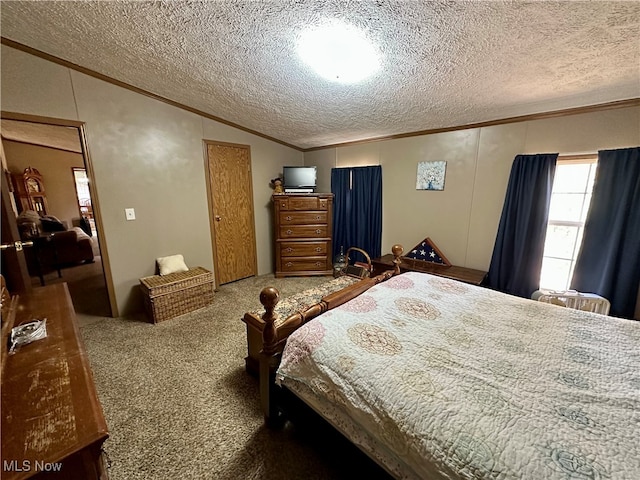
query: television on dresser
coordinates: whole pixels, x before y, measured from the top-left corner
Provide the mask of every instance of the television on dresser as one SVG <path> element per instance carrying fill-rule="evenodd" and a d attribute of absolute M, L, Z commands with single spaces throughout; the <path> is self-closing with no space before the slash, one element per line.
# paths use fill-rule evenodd
<path fill-rule="evenodd" d="M 316 166 L 283 166 L 283 185 L 285 193 L 315 193 L 317 172 Z"/>

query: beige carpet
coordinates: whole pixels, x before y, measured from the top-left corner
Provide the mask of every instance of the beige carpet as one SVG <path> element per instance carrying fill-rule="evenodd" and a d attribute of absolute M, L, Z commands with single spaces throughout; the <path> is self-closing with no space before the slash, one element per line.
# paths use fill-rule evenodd
<path fill-rule="evenodd" d="M 65 282 L 67 283 L 76 313 L 94 316 L 109 316 L 111 311 L 104 276 L 101 256 L 97 255 L 92 263 L 83 263 L 75 265 L 68 265 L 61 269 L 61 276 L 55 271 L 49 272 L 43 276 L 46 285 Z M 32 286 L 36 287 L 40 287 L 40 281 L 38 277 L 31 277 Z"/>
<path fill-rule="evenodd" d="M 155 325 L 146 322 L 145 317 L 112 319 L 79 314 L 81 331 L 90 359 L 98 392 L 110 432 L 105 448 L 111 460 L 110 476 L 111 480 L 156 479 L 317 479 L 388 478 L 385 473 L 356 448 L 333 431 L 315 423 L 287 423 L 283 429 L 271 430 L 264 427 L 259 404 L 258 381 L 244 371 L 244 358 L 246 354 L 245 326 L 240 319 L 245 311 L 259 307 L 258 294 L 264 286 L 275 285 L 285 296 L 329 280 L 325 277 L 274 279 L 272 275 L 247 279 L 223 286 L 216 292 L 214 303 L 207 308 Z"/>

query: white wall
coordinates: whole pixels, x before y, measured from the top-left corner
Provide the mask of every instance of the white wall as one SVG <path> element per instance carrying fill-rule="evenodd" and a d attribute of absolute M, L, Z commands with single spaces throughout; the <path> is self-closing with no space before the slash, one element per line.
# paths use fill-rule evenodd
<path fill-rule="evenodd" d="M 246 144 L 251 147 L 259 275 L 273 271 L 273 256 L 269 180 L 279 174 L 283 165 L 318 165 L 318 191 L 330 191 L 330 169 L 335 166 L 383 165 L 383 252 L 388 252 L 394 243 L 402 243 L 407 249 L 429 235 L 454 264 L 484 270 L 488 268 L 511 164 L 516 153 L 578 153 L 640 145 L 640 107 L 636 107 L 414 137 L 319 150 L 303 154 L 298 151 L 99 80 L 3 45 L 1 52 L 1 109 L 7 111 L 85 122 L 88 146 L 95 172 L 95 179 L 119 312 L 128 313 L 141 308 L 137 279 L 153 273 L 155 257 L 182 252 L 189 264 L 213 269 L 213 260 L 206 193 L 204 139 Z M 445 191 L 415 191 L 415 177 L 418 161 L 447 160 Z M 137 221 L 126 222 L 124 208 L 135 207 Z"/>
<path fill-rule="evenodd" d="M 258 274 L 273 272 L 273 255 L 269 180 L 279 174 L 283 165 L 301 165 L 304 155 L 299 151 L 214 121 L 3 45 L 2 49 L 1 110 L 85 122 L 88 147 L 95 174 L 95 187 L 101 211 L 107 247 L 119 313 L 125 314 L 140 310 L 142 306 L 138 278 L 153 274 L 157 257 L 182 252 L 188 265 L 214 269 L 206 188 L 204 139 L 245 144 L 251 147 L 258 262 Z M 125 221 L 124 208 L 135 208 L 136 221 Z"/>
<path fill-rule="evenodd" d="M 553 118 L 366 143 L 352 146 L 334 147 L 305 153 L 305 165 L 321 165 L 319 184 L 330 186 L 330 168 L 368 165 L 381 165 L 383 174 L 383 230 L 382 247 L 383 253 L 389 253 L 393 244 L 400 242 L 407 250 L 429 236 L 453 264 L 483 270 L 488 270 L 512 162 L 516 155 L 555 152 L 563 154 L 589 153 L 604 149 L 631 147 L 640 145 L 640 107 L 629 107 Z M 416 175 L 418 161 L 447 161 L 444 191 L 416 191 Z"/>
<path fill-rule="evenodd" d="M 336 149 L 324 149 L 320 150 L 307 152 L 304 155 L 304 161 L 307 166 L 317 166 L 317 176 L 316 191 L 320 193 L 326 193 L 331 192 L 331 168 L 337 167 Z"/>

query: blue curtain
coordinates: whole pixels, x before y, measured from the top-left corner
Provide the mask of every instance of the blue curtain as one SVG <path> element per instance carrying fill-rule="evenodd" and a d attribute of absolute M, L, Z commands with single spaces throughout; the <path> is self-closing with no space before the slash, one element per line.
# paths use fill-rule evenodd
<path fill-rule="evenodd" d="M 633 318 L 640 280 L 640 147 L 600 151 L 591 202 L 586 221 L 582 244 L 576 263 L 571 288 L 582 292 L 595 293 L 608 299 L 611 304 L 610 315 Z"/>
<path fill-rule="evenodd" d="M 382 219 L 382 172 L 380 166 L 369 166 L 365 167 L 341 168 L 332 168 L 332 191 L 334 195 L 333 247 L 335 256 L 343 245 L 345 252 L 350 247 L 357 247 L 363 249 L 373 258 L 379 257 L 381 253 Z M 354 255 L 352 260 L 365 260 Z"/>
<path fill-rule="evenodd" d="M 333 245 L 332 260 L 338 253 L 342 245 L 346 250 L 351 229 L 351 169 L 345 168 L 332 168 L 331 173 L 331 190 L 334 195 L 333 220 Z"/>
<path fill-rule="evenodd" d="M 538 289 L 544 249 L 549 207 L 557 158 L 559 154 L 540 154 L 538 155 L 517 155 L 514 160 L 511 171 L 505 199 L 486 283 L 491 288 L 514 295 L 529 298 L 534 291 Z"/>

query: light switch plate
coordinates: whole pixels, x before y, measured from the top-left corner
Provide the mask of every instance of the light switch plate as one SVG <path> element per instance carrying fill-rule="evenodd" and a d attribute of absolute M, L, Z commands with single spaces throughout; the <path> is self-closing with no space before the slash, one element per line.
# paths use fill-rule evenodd
<path fill-rule="evenodd" d="M 134 208 L 126 208 L 125 211 L 126 221 L 135 220 L 135 213 Z"/>

